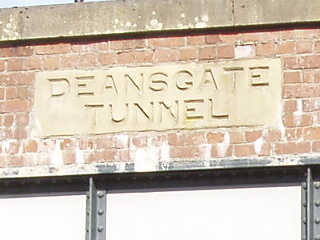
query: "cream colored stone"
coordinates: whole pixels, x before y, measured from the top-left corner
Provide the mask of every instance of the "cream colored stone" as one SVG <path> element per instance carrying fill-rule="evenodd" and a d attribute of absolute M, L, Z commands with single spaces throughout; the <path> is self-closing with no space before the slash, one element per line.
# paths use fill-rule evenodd
<path fill-rule="evenodd" d="M 218 63 L 192 64 L 129 68 L 120 67 L 107 70 L 84 71 L 74 70 L 47 72 L 37 72 L 35 86 L 35 117 L 40 126 L 36 130 L 39 136 L 84 134 L 97 134 L 130 131 L 146 131 L 150 130 L 161 131 L 171 129 L 186 129 L 243 126 L 257 126 L 261 125 L 281 127 L 281 100 L 282 70 L 281 59 L 260 59 L 258 60 L 233 61 Z"/>

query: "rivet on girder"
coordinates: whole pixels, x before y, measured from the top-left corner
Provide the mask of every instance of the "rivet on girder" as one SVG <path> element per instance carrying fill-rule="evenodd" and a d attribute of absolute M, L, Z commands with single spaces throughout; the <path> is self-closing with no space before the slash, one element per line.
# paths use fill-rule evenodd
<path fill-rule="evenodd" d="M 103 231 L 103 227 L 101 226 L 99 226 L 98 229 L 99 232 L 102 232 Z"/>
<path fill-rule="evenodd" d="M 102 215 L 104 213 L 103 209 L 99 209 L 98 212 L 99 215 Z"/>
<path fill-rule="evenodd" d="M 98 192 L 98 197 L 101 198 L 104 196 L 103 192 L 101 191 Z"/>
<path fill-rule="evenodd" d="M 316 189 L 319 189 L 320 187 L 320 183 L 318 182 L 317 181 L 314 185 Z"/>
<path fill-rule="evenodd" d="M 303 202 L 303 206 L 306 207 L 307 205 L 307 203 L 305 202 Z"/>
<path fill-rule="evenodd" d="M 307 222 L 306 218 L 304 218 L 303 221 L 304 224 L 308 223 Z"/>
<path fill-rule="evenodd" d="M 307 184 L 305 183 L 302 184 L 303 189 L 307 189 Z"/>
<path fill-rule="evenodd" d="M 315 206 L 319 207 L 320 205 L 320 201 L 315 201 Z"/>
<path fill-rule="evenodd" d="M 86 195 L 89 200 L 90 196 L 88 192 Z"/>
<path fill-rule="evenodd" d="M 316 224 L 319 224 L 320 222 L 320 218 L 316 218 L 315 221 Z"/>
<path fill-rule="evenodd" d="M 315 238 L 315 240 L 320 240 L 320 235 L 317 235 Z"/>

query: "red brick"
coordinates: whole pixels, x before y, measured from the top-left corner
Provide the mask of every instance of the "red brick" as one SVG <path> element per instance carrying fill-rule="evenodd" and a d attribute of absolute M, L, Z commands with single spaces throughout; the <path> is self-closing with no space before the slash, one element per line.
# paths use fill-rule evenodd
<path fill-rule="evenodd" d="M 45 70 L 55 70 L 60 68 L 60 57 L 46 57 L 45 59 L 44 57 L 44 61 L 43 65 L 45 66 L 43 66 Z"/>
<path fill-rule="evenodd" d="M 76 152 L 74 151 L 68 150 L 66 151 L 62 151 L 63 162 L 65 165 L 74 164 L 76 163 Z"/>
<path fill-rule="evenodd" d="M 223 47 L 218 47 L 217 54 L 218 54 L 218 58 L 234 58 L 235 54 L 235 50 L 234 46 L 221 46 Z"/>
<path fill-rule="evenodd" d="M 231 131 L 230 133 L 229 131 L 230 137 L 230 143 L 233 144 L 243 143 L 244 141 L 244 134 L 241 132 L 235 131 Z"/>
<path fill-rule="evenodd" d="M 116 156 L 117 152 L 115 149 L 105 149 L 107 150 L 103 150 L 101 153 L 101 157 L 103 161 L 107 162 L 111 161 L 115 161 L 116 160 Z"/>
<path fill-rule="evenodd" d="M 97 143 L 97 149 L 106 149 L 114 147 L 114 139 L 110 136 L 100 136 L 102 137 L 98 137 L 96 141 Z"/>
<path fill-rule="evenodd" d="M 205 42 L 204 36 L 188 36 L 186 40 L 187 41 L 187 45 L 191 46 L 196 45 L 203 45 Z"/>
<path fill-rule="evenodd" d="M 24 127 L 16 127 L 13 133 L 13 137 L 16 139 L 24 139 L 28 138 L 28 136 L 27 129 Z"/>
<path fill-rule="evenodd" d="M 23 70 L 23 59 L 21 58 L 10 58 L 12 59 L 8 59 L 7 64 L 7 70 L 10 71 L 19 71 Z"/>
<path fill-rule="evenodd" d="M 314 82 L 316 83 L 320 83 L 320 71 L 314 71 Z"/>
<path fill-rule="evenodd" d="M 312 48 L 313 44 L 311 41 L 298 41 L 300 42 L 296 42 L 296 51 L 298 54 L 305 53 L 310 53 L 312 52 Z"/>
<path fill-rule="evenodd" d="M 251 130 L 253 131 L 249 131 L 245 132 L 245 136 L 246 142 L 253 142 L 260 138 L 261 136 L 262 138 L 262 130 Z"/>
<path fill-rule="evenodd" d="M 168 144 L 172 146 L 183 146 L 187 144 L 187 138 L 186 134 L 185 134 L 172 133 L 168 134 Z"/>
<path fill-rule="evenodd" d="M 78 66 L 79 64 L 79 55 L 65 55 L 67 56 L 62 56 L 61 61 L 61 67 L 64 68 L 74 68 Z"/>
<path fill-rule="evenodd" d="M 5 61 L 4 60 L 0 60 L 0 71 L 4 71 L 5 69 Z"/>
<path fill-rule="evenodd" d="M 128 149 L 119 149 L 121 150 L 117 150 L 117 155 L 120 161 L 126 162 L 130 162 L 131 161 L 130 150 Z"/>
<path fill-rule="evenodd" d="M 1 51 L 1 57 L 14 57 L 25 56 L 29 56 L 33 55 L 34 50 L 33 46 L 19 46 L 17 47 L 12 47 L 2 48 Z"/>
<path fill-rule="evenodd" d="M 241 34 L 234 33 L 228 34 L 230 33 L 222 33 L 224 34 L 219 34 L 219 39 L 220 39 L 222 43 L 231 43 L 233 44 L 239 42 L 241 39 Z"/>
<path fill-rule="evenodd" d="M 276 129 L 269 129 L 266 137 L 265 137 L 267 142 L 276 142 L 282 140 L 282 132 L 280 130 Z"/>
<path fill-rule="evenodd" d="M 207 135 L 207 142 L 210 144 L 215 144 L 223 142 L 224 138 L 224 133 L 220 132 L 209 132 Z"/>
<path fill-rule="evenodd" d="M 252 144 L 241 144 L 237 145 L 234 145 L 234 153 L 236 157 L 240 157 L 256 155 L 255 148 L 254 150 L 254 145 Z"/>
<path fill-rule="evenodd" d="M 28 140 L 28 141 L 25 147 L 24 148 L 24 152 L 37 152 L 38 150 L 38 145 L 37 141 L 33 140 Z"/>
<path fill-rule="evenodd" d="M 153 51 L 138 51 L 140 52 L 136 52 L 135 55 L 136 63 L 140 64 L 141 63 L 152 63 L 153 61 Z"/>
<path fill-rule="evenodd" d="M 175 49 L 156 49 L 155 52 L 155 61 L 158 62 L 165 62 L 178 61 L 179 59 L 179 50 Z"/>
<path fill-rule="evenodd" d="M 187 144 L 190 146 L 194 145 L 198 145 L 206 143 L 205 137 L 203 132 L 196 132 L 192 133 L 189 133 L 187 136 Z"/>
<path fill-rule="evenodd" d="M 76 44 L 71 46 L 72 53 L 73 52 L 81 52 L 79 53 L 88 52 L 93 52 L 98 50 L 98 43 L 90 43 L 88 44 Z"/>
<path fill-rule="evenodd" d="M 312 151 L 315 152 L 319 153 L 320 151 L 320 141 L 315 141 L 317 142 L 313 142 L 312 145 Z"/>
<path fill-rule="evenodd" d="M 320 111 L 320 98 L 311 98 L 307 99 L 303 99 L 302 102 L 302 107 L 303 105 L 302 110 L 305 112 L 309 112 Z"/>
<path fill-rule="evenodd" d="M 22 157 L 18 155 L 12 155 L 8 157 L 7 160 L 7 165 L 10 167 L 23 167 L 24 165 L 23 157 Z"/>
<path fill-rule="evenodd" d="M 38 70 L 42 68 L 42 62 L 41 58 L 37 58 L 36 57 L 32 58 L 26 58 L 24 64 L 24 69 L 27 70 Z"/>
<path fill-rule="evenodd" d="M 138 147 L 147 147 L 148 145 L 148 136 L 136 136 L 132 138 L 132 142 L 133 144 L 134 145 Z"/>
<path fill-rule="evenodd" d="M 0 100 L 4 100 L 5 92 L 5 88 L 0 88 Z"/>
<path fill-rule="evenodd" d="M 135 56 L 134 52 L 122 52 L 117 54 L 117 60 L 118 64 L 131 64 L 135 63 Z"/>
<path fill-rule="evenodd" d="M 310 143 L 306 142 L 288 142 L 286 143 L 277 143 L 275 146 L 275 153 L 278 154 L 295 154 L 308 153 L 312 150 L 311 149 Z"/>
<path fill-rule="evenodd" d="M 303 73 L 303 82 L 306 83 L 313 83 L 314 81 L 314 70 L 305 70 L 301 73 Z"/>
<path fill-rule="evenodd" d="M 285 136 L 287 141 L 298 141 L 296 140 L 300 141 L 303 140 L 303 128 L 294 128 L 290 129 L 286 129 L 285 132 Z"/>
<path fill-rule="evenodd" d="M 80 56 L 80 60 L 79 65 L 85 67 L 96 66 L 97 64 L 97 56 L 94 54 L 81 54 Z"/>
<path fill-rule="evenodd" d="M 300 83 L 302 82 L 301 78 L 301 74 L 300 71 L 295 71 L 291 72 L 285 72 L 284 75 L 284 83 L 287 84 Z"/>
<path fill-rule="evenodd" d="M 115 64 L 116 55 L 115 54 L 110 52 L 111 53 L 100 53 L 99 56 L 99 61 L 101 65 L 111 65 Z"/>
<path fill-rule="evenodd" d="M 320 41 L 316 41 L 318 42 L 315 42 L 314 52 L 319 53 L 320 51 Z"/>
<path fill-rule="evenodd" d="M 293 100 L 291 99 L 289 100 L 284 100 L 284 105 L 283 109 L 285 113 L 292 113 L 296 111 L 297 111 L 297 100 L 293 99 Z"/>
<path fill-rule="evenodd" d="M 29 114 L 27 113 L 18 113 L 16 116 L 16 124 L 19 126 L 27 126 L 29 123 Z"/>
<path fill-rule="evenodd" d="M 4 105 L 4 112 L 30 112 L 31 108 L 31 103 L 29 101 L 25 100 L 16 99 L 14 100 L 7 100 Z"/>
<path fill-rule="evenodd" d="M 306 56 L 292 57 L 288 57 L 284 59 L 284 63 L 285 69 L 310 69 L 319 68 L 320 66 L 320 56 L 316 55 L 311 55 L 313 56 Z"/>
<path fill-rule="evenodd" d="M 205 35 L 205 42 L 208 44 L 212 44 L 221 43 L 221 40 L 218 34 L 214 34 L 210 35 Z"/>
<path fill-rule="evenodd" d="M 152 38 L 148 40 L 148 46 L 151 47 L 180 47 L 185 45 L 185 38 L 183 37 L 167 37 L 165 38 Z"/>
<path fill-rule="evenodd" d="M 316 84 L 305 84 L 301 85 L 289 84 L 288 85 L 284 85 L 283 94 L 283 96 L 285 99 L 290 98 L 307 98 L 316 97 L 320 96 L 320 86 Z"/>
<path fill-rule="evenodd" d="M 67 44 L 54 44 L 46 45 L 36 46 L 36 54 L 41 55 L 59 54 L 64 54 L 69 53 L 71 49 L 71 45 L 66 43 Z"/>
<path fill-rule="evenodd" d="M 293 41 L 284 41 L 280 42 L 276 42 L 276 53 L 279 54 L 294 54 L 295 52 L 295 42 Z"/>
<path fill-rule="evenodd" d="M 84 137 L 86 138 L 81 138 L 77 140 L 78 146 L 80 150 L 93 150 L 95 147 L 95 142 L 93 138 L 91 137 Z"/>
<path fill-rule="evenodd" d="M 4 115 L 4 126 L 7 127 L 11 127 L 14 121 L 14 119 L 13 115 Z"/>
<path fill-rule="evenodd" d="M 71 150 L 75 149 L 75 145 L 76 145 L 74 140 L 70 139 L 64 139 L 60 144 L 60 149 L 63 150 Z"/>
<path fill-rule="evenodd" d="M 275 54 L 275 44 L 272 42 L 268 42 L 266 43 L 261 43 L 257 44 L 256 51 L 257 56 L 271 56 Z"/>
<path fill-rule="evenodd" d="M 215 51 L 216 51 L 215 47 L 211 46 L 207 46 L 209 47 L 205 47 L 199 48 L 199 60 L 207 60 L 214 59 L 216 58 L 216 54 Z"/>
<path fill-rule="evenodd" d="M 109 50 L 109 42 L 102 42 L 98 43 L 98 49 L 101 50 Z"/>
<path fill-rule="evenodd" d="M 15 87 L 7 87 L 5 93 L 6 99 L 9 100 L 17 98 L 17 88 Z"/>
<path fill-rule="evenodd" d="M 193 60 L 197 58 L 197 49 L 192 47 L 185 47 L 187 48 L 182 48 L 178 49 L 180 50 L 180 60 L 183 61 Z"/>
<path fill-rule="evenodd" d="M 316 140 L 320 140 L 320 128 L 318 127 L 307 127 L 309 128 L 305 128 L 303 129 L 304 139 L 307 140 L 312 140 L 312 141 Z"/>
<path fill-rule="evenodd" d="M 301 127 L 310 126 L 313 124 L 313 120 L 311 115 L 309 114 L 302 114 L 304 113 L 294 114 L 288 113 L 283 116 L 283 122 L 285 127 Z"/>
<path fill-rule="evenodd" d="M 33 89 L 35 89 L 29 86 L 18 86 L 17 89 L 17 97 L 21 99 L 32 99 L 33 97 Z"/>
<path fill-rule="evenodd" d="M 187 159 L 198 158 L 199 156 L 199 152 L 198 147 L 173 147 L 171 148 L 170 149 L 170 157 L 173 158 Z"/>
<path fill-rule="evenodd" d="M 125 50 L 134 49 L 145 48 L 146 46 L 146 40 L 144 39 L 135 39 L 133 40 L 118 40 L 110 41 L 110 48 L 114 50 Z"/>

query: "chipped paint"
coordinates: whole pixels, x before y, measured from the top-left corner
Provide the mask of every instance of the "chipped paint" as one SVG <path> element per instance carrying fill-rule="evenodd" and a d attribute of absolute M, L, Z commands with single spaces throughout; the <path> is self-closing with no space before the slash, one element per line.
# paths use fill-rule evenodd
<path fill-rule="evenodd" d="M 227 151 L 230 145 L 230 136 L 229 132 L 225 132 L 224 134 L 224 138 L 222 142 L 221 143 L 217 143 L 217 155 L 218 157 L 222 157 L 226 156 Z"/>

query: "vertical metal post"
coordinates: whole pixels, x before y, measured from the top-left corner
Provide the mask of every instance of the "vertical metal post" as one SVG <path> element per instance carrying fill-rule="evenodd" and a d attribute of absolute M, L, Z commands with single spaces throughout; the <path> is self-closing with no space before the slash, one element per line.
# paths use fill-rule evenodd
<path fill-rule="evenodd" d="M 320 240 L 320 182 L 318 176 L 314 176 L 314 180 L 313 198 L 313 220 L 314 228 L 313 226 L 314 234 L 314 239 L 316 240 Z"/>
<path fill-rule="evenodd" d="M 93 178 L 89 178 L 89 192 L 87 193 L 86 222 L 86 240 L 106 240 L 106 214 L 105 216 L 106 210 L 106 190 L 101 190 L 97 189 L 96 185 Z"/>
<path fill-rule="evenodd" d="M 306 230 L 306 235 L 305 233 L 306 240 L 313 240 L 314 238 L 314 219 L 313 215 L 314 203 L 314 190 L 314 183 L 311 168 L 308 168 L 307 171 L 306 191 L 306 213 L 305 220 L 304 220 L 306 224 L 305 228 Z"/>

